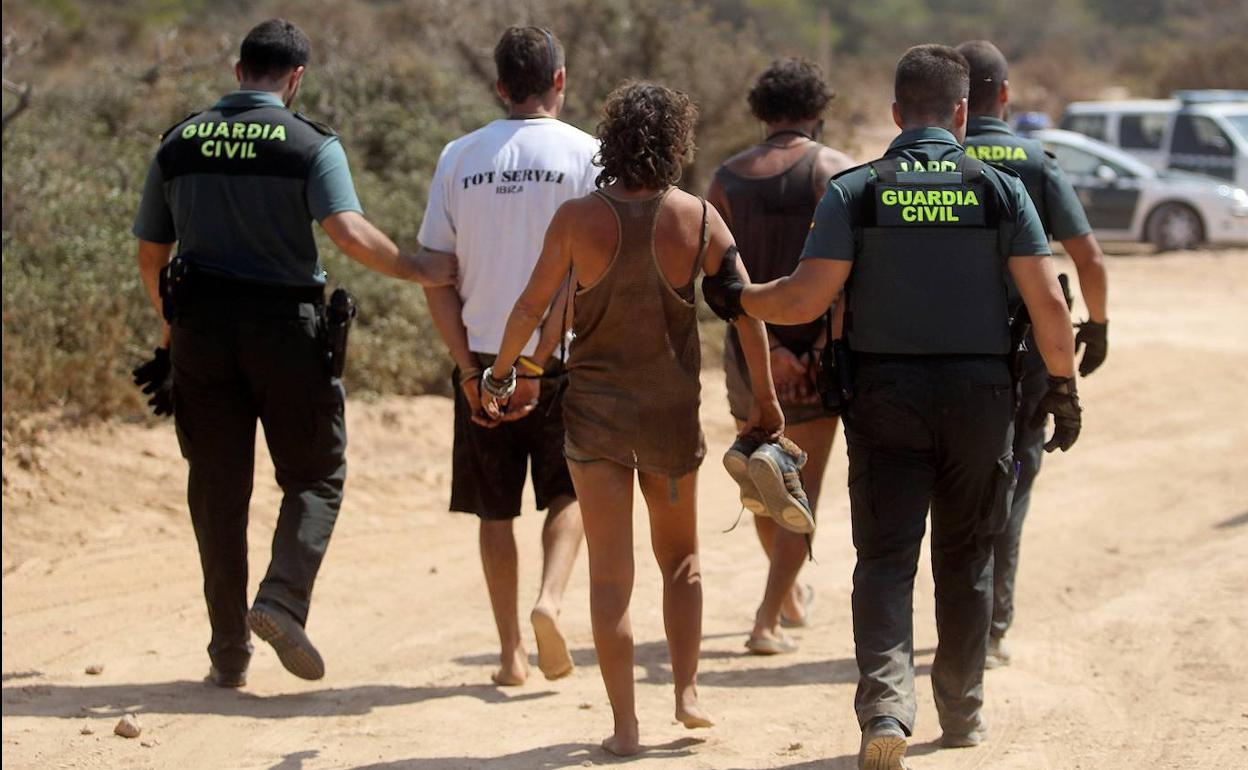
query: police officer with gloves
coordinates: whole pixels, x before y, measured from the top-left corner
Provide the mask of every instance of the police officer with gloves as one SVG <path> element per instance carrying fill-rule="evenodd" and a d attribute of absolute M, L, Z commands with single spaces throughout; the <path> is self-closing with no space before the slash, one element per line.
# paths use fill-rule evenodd
<path fill-rule="evenodd" d="M 1108 353 L 1107 276 L 1103 255 L 1075 191 L 1054 160 L 1038 141 L 1015 136 L 1003 119 L 1009 98 L 1007 59 L 990 41 L 981 40 L 962 43 L 958 48 L 970 66 L 969 117 L 965 144 L 969 155 L 1013 170 L 1023 182 L 1049 236 L 1060 241 L 1076 268 L 1089 319 L 1077 325 L 1076 351 L 1084 347 L 1078 374 L 1088 376 L 1103 363 Z M 1013 620 L 1015 578 L 1017 570 L 1022 527 L 1029 508 L 1031 490 L 1043 459 L 1044 429 L 1031 427 L 1028 419 L 1045 392 L 1046 378 L 1044 364 L 1031 337 L 1026 337 L 1025 352 L 1020 358 L 1021 402 L 1015 426 L 1014 455 L 1019 467 L 1018 480 L 1007 524 L 994 543 L 993 612 L 986 666 L 992 668 L 1010 664 L 1010 651 L 1004 637 Z M 1017 318 L 1022 314 L 1022 301 L 1011 284 L 1011 316 Z"/>
<path fill-rule="evenodd" d="M 325 281 L 310 225 L 316 219 L 340 250 L 375 271 L 431 287 L 454 282 L 454 262 L 433 256 L 416 262 L 362 216 L 343 150 L 333 131 L 287 109 L 299 89 L 309 57 L 308 37 L 290 22 L 274 18 L 255 27 L 244 39 L 236 69 L 239 86 L 210 109 L 187 118 L 166 132 L 148 174 L 135 226 L 140 273 L 152 302 L 165 318 L 164 341 L 153 359 L 134 371 L 158 415 L 173 412 L 181 449 L 189 464 L 188 502 L 199 549 L 211 628 L 209 682 L 224 687 L 242 687 L 252 650 L 248 627 L 273 646 L 286 669 L 304 679 L 320 679 L 324 662 L 304 631 L 312 588 L 342 501 L 345 467 L 344 393 L 340 378 L 345 330 L 353 311 L 348 295 L 336 293 L 329 313 L 324 302 Z M 249 612 L 247 598 L 247 526 L 257 419 L 261 421 L 283 496 L 272 546 L 272 560 Z"/>
<path fill-rule="evenodd" d="M 968 62 L 946 46 L 924 45 L 908 50 L 896 68 L 893 115 L 902 131 L 882 158 L 835 176 L 819 205 L 800 261 L 792 275 L 765 284 L 743 286 L 731 265 L 703 281 L 707 300 L 723 318 L 743 313 L 772 323 L 797 324 L 819 318 L 844 287 L 846 294 L 845 334 L 853 355 L 852 399 L 846 412 L 852 529 L 857 555 L 853 594 L 855 646 L 860 678 L 854 706 L 863 732 L 858 766 L 872 770 L 900 769 L 915 717 L 912 616 L 913 585 L 929 505 L 932 513 L 932 567 L 935 580 L 938 644 L 931 677 L 946 747 L 977 745 L 984 737 L 982 680 L 991 608 L 992 540 L 1004 523 L 1016 470 L 1011 450 L 1015 397 L 1008 363 L 1011 347 L 1006 281 L 1012 277 L 1031 316 L 1039 349 L 1048 371 L 1047 391 L 1031 419 L 1041 425 L 1051 413 L 1056 427 L 1046 449 L 1070 449 L 1080 430 L 1080 410 L 1073 377 L 1073 336 L 1066 305 L 1035 208 L 1017 177 L 969 157 L 961 146 L 967 120 Z"/>

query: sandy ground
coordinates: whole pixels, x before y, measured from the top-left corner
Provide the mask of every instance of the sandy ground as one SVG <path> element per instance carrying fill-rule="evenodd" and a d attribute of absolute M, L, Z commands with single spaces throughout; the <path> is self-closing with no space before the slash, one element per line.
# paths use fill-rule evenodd
<path fill-rule="evenodd" d="M 6 448 L 3 501 L 3 761 L 6 767 L 249 768 L 561 768 L 613 763 L 596 746 L 611 724 L 592 649 L 583 555 L 571 585 L 564 617 L 579 669 L 570 679 L 503 690 L 488 684 L 496 649 L 471 519 L 447 514 L 450 403 L 430 397 L 350 404 L 351 466 L 346 503 L 321 577 L 309 629 L 327 659 L 327 678 L 311 684 L 285 674 L 269 647 L 259 645 L 245 691 L 221 691 L 205 686 L 207 628 L 195 549 L 183 502 L 184 470 L 170 426 L 113 425 L 52 433 L 24 468 Z M 1112 347 L 1108 367 L 1084 383 L 1085 434 L 1072 454 L 1047 459 L 1026 533 L 1012 667 L 987 674 L 990 741 L 976 750 L 936 750 L 938 731 L 927 678 L 919 678 L 920 714 L 912 750 L 914 769 L 1248 767 L 1248 361 L 1248 251 L 1113 259 Z M 848 600 L 852 565 L 843 445 L 839 439 L 820 515 L 817 561 L 803 575 L 818 590 L 817 617 L 796 654 L 766 659 L 744 656 L 741 649 L 763 586 L 765 563 L 748 524 L 725 535 L 737 511 L 731 482 L 716 462 L 708 463 L 700 483 L 706 605 L 701 687 L 704 702 L 720 722 L 710 731 L 687 732 L 673 721 L 656 570 L 646 548 L 645 517 L 636 516 L 639 569 L 633 616 L 638 644 L 639 707 L 648 754 L 630 763 L 637 768 L 853 768 L 858 738 L 851 707 L 855 680 Z M 252 532 L 252 573 L 262 573 L 278 497 L 266 462 L 258 471 Z M 916 603 L 917 665 L 926 674 L 935 644 L 930 573 L 921 566 Z M 718 372 L 709 371 L 704 418 L 714 458 L 731 439 Z M 521 520 L 522 603 L 534 597 L 539 563 L 539 517 L 530 513 Z M 113 724 L 126 712 L 136 712 L 145 731 L 137 741 L 113 736 Z"/>

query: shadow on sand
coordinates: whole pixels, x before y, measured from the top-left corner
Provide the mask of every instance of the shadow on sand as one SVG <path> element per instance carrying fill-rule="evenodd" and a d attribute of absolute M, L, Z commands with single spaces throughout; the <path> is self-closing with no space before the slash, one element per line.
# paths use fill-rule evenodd
<path fill-rule="evenodd" d="M 693 756 L 692 748 L 705 741 L 695 738 L 682 738 L 665 744 L 644 746 L 642 754 L 627 758 L 615 757 L 594 744 L 582 743 L 568 743 L 547 747 L 541 747 L 494 757 L 450 757 L 416 758 L 359 766 L 352 770 L 461 770 L 465 768 L 518 768 L 544 770 L 606 764 L 625 764 L 640 759 L 676 759 Z"/>
<path fill-rule="evenodd" d="M 856 663 L 853 658 L 791 662 L 792 656 L 763 657 L 724 649 L 703 649 L 699 660 L 775 661 L 777 665 L 763 665 L 740 669 L 713 671 L 700 670 L 697 684 L 709 687 L 779 687 L 818 684 L 838 685 L 855 684 L 859 678 Z M 635 665 L 644 668 L 644 673 L 637 681 L 643 684 L 669 684 L 672 680 L 666 642 L 659 640 L 635 645 Z M 579 667 L 592 667 L 598 664 L 593 648 L 579 648 L 570 651 L 574 662 Z M 497 655 L 487 653 L 458 657 L 456 663 L 475 666 L 497 664 Z M 737 638 L 745 639 L 745 634 L 716 634 L 703 637 L 703 641 Z M 930 675 L 930 663 L 916 664 L 916 676 Z M 917 657 L 933 654 L 934 648 L 914 650 Z"/>
<path fill-rule="evenodd" d="M 3 688 L 2 717 L 23 716 L 68 718 L 117 716 L 134 712 L 170 714 L 206 714 L 271 719 L 316 716 L 364 715 L 377 708 L 413 704 L 437 699 L 468 697 L 490 704 L 517 703 L 553 696 L 553 690 L 510 695 L 493 685 L 427 686 L 369 685 L 260 696 L 241 690 L 222 689 L 197 681 L 183 680 L 148 684 L 127 684 L 92 686 L 56 685 L 32 685 Z"/>

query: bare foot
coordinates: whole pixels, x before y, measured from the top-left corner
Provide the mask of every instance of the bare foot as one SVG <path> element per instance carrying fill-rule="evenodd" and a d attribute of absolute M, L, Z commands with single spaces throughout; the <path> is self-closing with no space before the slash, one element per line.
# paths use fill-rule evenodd
<path fill-rule="evenodd" d="M 500 669 L 491 675 L 492 682 L 500 686 L 519 686 L 524 684 L 529 674 L 529 667 L 527 659 L 527 654 L 523 647 L 519 647 L 509 656 L 505 654 L 500 656 L 501 664 Z"/>
<path fill-rule="evenodd" d="M 565 640 L 557 625 L 556 614 L 542 606 L 532 609 L 530 618 L 535 634 L 538 650 L 538 662 L 539 668 L 548 680 L 555 680 L 568 676 L 575 668 Z"/>
<path fill-rule="evenodd" d="M 638 723 L 634 720 L 631 727 L 625 728 L 617 725 L 615 733 L 602 741 L 601 745 L 604 750 L 614 755 L 623 757 L 637 755 L 641 750 Z"/>
<path fill-rule="evenodd" d="M 676 701 L 675 718 L 688 729 L 710 728 L 715 724 L 710 716 L 700 705 L 695 687 L 690 686 L 683 692 L 678 694 Z"/>
<path fill-rule="evenodd" d="M 802 625 L 806 619 L 806 607 L 809 588 L 795 583 L 782 604 L 781 611 L 782 619 L 794 625 Z"/>

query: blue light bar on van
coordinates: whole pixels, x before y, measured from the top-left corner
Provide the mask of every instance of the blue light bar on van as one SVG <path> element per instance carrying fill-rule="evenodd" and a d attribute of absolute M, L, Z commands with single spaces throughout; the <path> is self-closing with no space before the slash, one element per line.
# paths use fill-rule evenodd
<path fill-rule="evenodd" d="M 1237 102 L 1248 102 L 1248 90 L 1220 89 L 1191 89 L 1189 90 L 1181 90 L 1173 92 L 1172 98 L 1179 100 L 1185 104 L 1203 104 Z"/>

